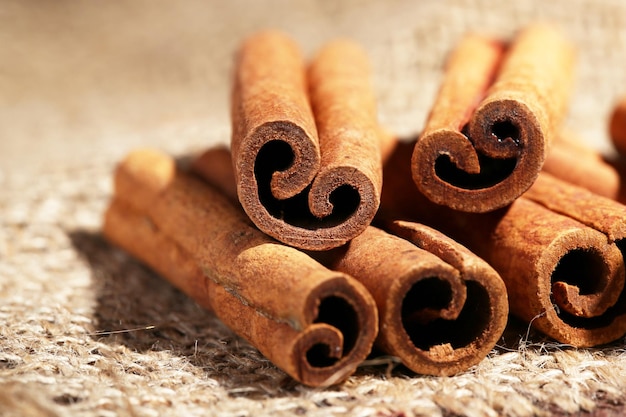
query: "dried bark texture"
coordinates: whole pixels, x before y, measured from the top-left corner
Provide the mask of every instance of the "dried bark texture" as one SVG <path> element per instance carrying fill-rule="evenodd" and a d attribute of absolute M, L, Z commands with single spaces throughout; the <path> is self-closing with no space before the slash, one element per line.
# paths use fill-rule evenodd
<path fill-rule="evenodd" d="M 626 96 L 621 101 L 616 104 L 610 118 L 609 129 L 610 136 L 613 144 L 621 156 L 626 156 Z"/>
<path fill-rule="evenodd" d="M 420 374 L 451 375 L 461 372 L 480 362 L 495 345 L 505 328 L 508 312 L 506 288 L 497 273 L 482 260 L 444 235 L 426 226 L 408 222 L 394 222 L 387 225 L 392 232 L 404 238 L 397 237 L 371 226 L 344 246 L 329 251 L 313 253 L 318 260 L 331 269 L 349 274 L 361 282 L 374 297 L 379 311 L 379 333 L 376 344 L 386 353 L 399 357 L 408 368 Z M 227 149 L 213 147 L 194 159 L 191 168 L 206 181 L 223 191 L 232 199 L 236 199 L 236 190 L 231 186 L 232 182 L 221 168 L 228 165 L 221 162 L 230 157 Z"/>
<path fill-rule="evenodd" d="M 280 241 L 303 249 L 322 250 L 339 246 L 362 232 L 371 222 L 379 206 L 382 172 L 374 93 L 370 84 L 369 63 L 363 51 L 355 44 L 345 41 L 331 42 L 320 51 L 306 72 L 296 44 L 278 32 L 261 32 L 244 42 L 237 56 L 232 101 L 232 138 L 231 145 L 238 195 L 243 208 L 258 228 Z"/>
<path fill-rule="evenodd" d="M 416 189 L 411 194 L 407 171 L 411 144 L 400 144 L 385 168 L 385 187 L 381 204 L 381 216 L 389 218 L 410 218 L 438 228 L 484 259 L 500 274 L 506 285 L 509 296 L 510 311 L 557 341 L 577 346 L 594 346 L 615 340 L 626 333 L 626 297 L 624 293 L 624 259 L 619 247 L 604 234 L 571 218 L 554 212 L 524 197 L 519 198 L 508 207 L 489 213 L 480 214 L 459 212 L 432 203 Z"/>
<path fill-rule="evenodd" d="M 416 223 L 406 222 L 395 222 L 387 226 L 407 241 L 376 228 L 371 227 L 343 248 L 332 250 L 326 261 L 330 268 L 349 273 L 362 282 L 373 295 L 379 309 L 380 331 L 376 344 L 384 351 L 401 358 L 404 364 L 417 373 L 436 375 L 453 375 L 479 363 L 495 345 L 505 328 L 508 311 L 506 288 L 497 273 L 474 255 L 435 230 Z"/>
<path fill-rule="evenodd" d="M 570 132 L 560 135 L 544 164 L 543 171 L 555 177 L 588 190 L 595 194 L 626 204 L 626 191 L 624 179 L 626 175 L 626 164 L 623 158 L 606 158 L 597 151 L 584 144 Z"/>
<path fill-rule="evenodd" d="M 217 146 L 208 149 L 192 157 L 191 163 L 189 167 L 189 173 L 198 177 L 202 180 L 218 190 L 233 202 L 238 202 L 238 198 L 234 172 L 232 168 L 232 156 L 230 150 L 223 146 Z"/>
<path fill-rule="evenodd" d="M 523 196 L 546 207 L 552 211 L 565 215 L 574 219 L 605 234 L 610 242 L 619 242 L 626 238 L 626 206 L 611 199 L 600 196 L 588 190 L 561 180 L 543 171 L 532 186 Z"/>
<path fill-rule="evenodd" d="M 413 178 L 419 190 L 433 202 L 466 212 L 486 212 L 508 205 L 531 186 L 541 168 L 556 129 L 564 116 L 573 81 L 574 51 L 570 44 L 552 27 L 536 24 L 524 29 L 508 47 L 500 42 L 476 36 L 469 36 L 462 40 L 450 57 L 442 85 L 425 127 L 414 149 L 411 164 Z"/>
<path fill-rule="evenodd" d="M 115 177 L 115 201 L 109 209 L 104 227 L 105 235 L 156 269 L 202 305 L 209 306 L 221 320 L 260 350 L 265 356 L 298 381 L 313 386 L 328 385 L 346 379 L 368 354 L 377 333 L 377 313 L 374 301 L 363 286 L 347 275 L 328 270 L 304 253 L 276 242 L 253 227 L 244 215 L 216 190 L 191 177 L 176 171 L 173 160 L 160 153 L 145 150 L 132 153 L 118 166 Z M 141 230 L 145 235 L 134 237 L 134 228 L 141 229 L 141 224 L 148 225 Z"/>
<path fill-rule="evenodd" d="M 626 206 L 610 199 L 599 196 L 583 188 L 575 186 L 545 173 L 541 173 L 534 184 L 523 196 L 542 205 L 554 212 L 559 213 L 574 219 L 606 235 L 609 242 L 614 244 L 623 252 L 626 247 Z M 612 286 L 605 289 L 607 296 L 603 298 L 602 308 L 605 309 L 617 303 L 624 289 L 624 281 L 616 282 Z M 563 294 L 560 290 L 553 295 L 560 298 Z M 585 314 L 578 308 L 575 313 L 579 315 Z"/>

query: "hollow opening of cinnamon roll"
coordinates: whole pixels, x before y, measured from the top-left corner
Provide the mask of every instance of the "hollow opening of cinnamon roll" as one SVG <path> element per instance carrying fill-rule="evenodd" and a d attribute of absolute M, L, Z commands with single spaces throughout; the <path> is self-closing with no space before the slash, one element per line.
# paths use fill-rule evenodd
<path fill-rule="evenodd" d="M 404 298 L 401 311 L 403 327 L 416 348 L 427 351 L 433 346 L 448 344 L 454 349 L 469 345 L 478 338 L 489 325 L 490 315 L 490 301 L 487 291 L 479 284 L 473 281 L 466 281 L 467 299 L 457 318 L 453 320 L 444 319 L 434 313 L 447 307 L 452 298 L 450 284 L 446 281 L 434 277 L 421 280 L 414 284 Z"/>
<path fill-rule="evenodd" d="M 330 215 L 320 219 L 311 214 L 308 204 L 308 196 L 311 185 L 307 186 L 302 192 L 291 198 L 280 200 L 273 195 L 270 184 L 273 172 L 287 170 L 294 162 L 294 154 L 292 148 L 287 142 L 280 140 L 272 140 L 263 145 L 259 151 L 255 163 L 255 176 L 257 181 L 259 200 L 271 216 L 282 220 L 291 225 L 307 229 L 313 229 L 333 227 L 345 222 L 357 209 L 361 202 L 359 192 L 348 184 L 338 185 L 330 194 L 329 200 L 334 209 Z"/>
<path fill-rule="evenodd" d="M 602 292 L 606 285 L 606 280 L 601 278 L 606 276 L 606 268 L 603 263 L 601 254 L 593 250 L 579 249 L 573 249 L 563 256 L 552 273 L 551 281 L 552 287 L 558 282 L 563 282 L 569 285 L 578 287 L 580 297 L 592 297 L 596 294 L 602 298 Z M 559 318 L 568 325 L 573 327 L 592 330 L 610 325 L 617 316 L 626 314 L 626 291 L 622 291 L 615 304 L 607 308 L 604 313 L 593 317 L 581 317 L 568 311 L 566 306 L 561 306 L 553 300 Z M 617 242 L 621 252 L 625 253 L 626 246 L 625 241 Z"/>
<path fill-rule="evenodd" d="M 452 161 L 449 155 L 443 154 L 438 157 L 435 163 L 435 174 L 443 181 L 454 186 L 465 189 L 481 189 L 491 187 L 501 182 L 511 174 L 517 165 L 517 159 L 513 158 L 497 159 L 486 156 L 480 153 L 477 153 L 480 166 L 480 173 L 475 174 L 471 174 L 459 169 L 457 165 Z"/>
<path fill-rule="evenodd" d="M 354 347 L 358 337 L 360 325 L 356 311 L 348 301 L 341 297 L 337 296 L 329 296 L 321 300 L 318 310 L 318 315 L 314 323 L 325 323 L 334 327 L 342 333 L 344 338 L 342 356 L 347 355 Z M 307 351 L 306 355 L 308 363 L 314 367 L 326 367 L 334 365 L 340 358 L 330 356 L 329 346 L 321 343 L 313 346 Z"/>
<path fill-rule="evenodd" d="M 513 140 L 518 146 L 520 142 L 520 132 L 518 128 L 510 120 L 506 120 L 496 122 L 491 125 L 491 133 L 499 142 L 503 142 L 509 139 Z"/>
<path fill-rule="evenodd" d="M 603 276 L 604 268 L 599 254 L 593 251 L 581 249 L 574 249 L 565 254 L 559 261 L 552 275 L 552 283 L 557 282 L 564 282 L 570 285 L 577 287 L 580 295 L 589 295 L 598 292 L 605 284 L 605 280 L 599 278 Z"/>

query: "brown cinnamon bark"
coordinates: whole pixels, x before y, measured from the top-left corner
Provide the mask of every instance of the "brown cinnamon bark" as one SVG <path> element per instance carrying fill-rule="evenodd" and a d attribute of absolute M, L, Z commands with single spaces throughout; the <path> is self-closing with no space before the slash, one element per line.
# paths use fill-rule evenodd
<path fill-rule="evenodd" d="M 585 189 L 573 185 L 558 179 L 546 173 L 541 173 L 534 184 L 523 196 L 540 204 L 554 212 L 559 213 L 576 220 L 588 226 L 605 234 L 609 242 L 614 244 L 623 252 L 626 248 L 626 206 L 612 200 L 597 195 Z M 608 306 L 615 304 L 623 291 L 624 282 L 617 283 L 608 291 L 608 286 L 604 299 Z M 556 292 L 553 287 L 554 297 L 561 297 L 563 292 Z M 577 310 L 575 314 L 583 314 L 583 310 Z"/>
<path fill-rule="evenodd" d="M 574 61 L 573 49 L 557 30 L 545 25 L 533 25 L 522 31 L 508 47 L 500 42 L 471 35 L 462 40 L 450 57 L 442 85 L 423 132 L 415 146 L 411 162 L 413 179 L 419 190 L 433 202 L 466 212 L 487 212 L 509 204 L 531 186 L 541 168 L 556 129 L 564 115 L 572 84 Z"/>
<path fill-rule="evenodd" d="M 610 136 L 613 144 L 620 155 L 626 156 L 626 97 L 623 98 L 616 104 L 610 117 L 609 130 Z"/>
<path fill-rule="evenodd" d="M 596 150 L 584 144 L 570 132 L 560 134 L 544 164 L 543 171 L 555 177 L 588 190 L 596 194 L 626 204 L 626 181 L 622 180 L 626 177 L 626 168 L 625 161 L 619 158 L 608 158 L 603 156 Z"/>
<path fill-rule="evenodd" d="M 349 273 L 366 286 L 376 301 L 379 310 L 380 330 L 376 343 L 383 351 L 401 358 L 404 364 L 417 373 L 436 375 L 452 375 L 465 370 L 481 361 L 496 344 L 505 328 L 508 312 L 506 288 L 497 273 L 487 264 L 455 242 L 427 226 L 410 222 L 394 222 L 388 225 L 390 231 L 408 240 L 403 240 L 372 226 L 344 247 L 327 254 L 326 264 L 332 269 Z"/>
<path fill-rule="evenodd" d="M 155 268 L 202 305 L 209 306 L 221 320 L 259 349 L 265 356 L 298 381 L 311 386 L 329 385 L 347 378 L 368 354 L 377 333 L 377 312 L 374 301 L 364 287 L 346 274 L 330 271 L 302 252 L 278 243 L 253 227 L 245 216 L 216 190 L 187 175 L 177 172 L 171 159 L 155 151 L 137 151 L 129 155 L 118 167 L 115 177 L 115 200 L 107 213 L 104 230 L 106 236 Z"/>
<path fill-rule="evenodd" d="M 297 247 L 312 250 L 322 250 L 339 246 L 362 232 L 371 223 L 379 204 L 382 173 L 374 94 L 370 84 L 368 59 L 359 47 L 347 41 L 337 41 L 329 44 L 320 51 L 305 74 L 304 64 L 296 45 L 285 36 L 275 32 L 263 32 L 248 39 L 242 46 L 238 55 L 232 99 L 232 122 L 233 132 L 231 145 L 238 195 L 243 208 L 258 228 L 278 240 Z"/>
<path fill-rule="evenodd" d="M 407 222 L 394 222 L 388 226 L 404 240 L 371 226 L 344 246 L 325 252 L 314 252 L 315 257 L 330 268 L 351 275 L 361 282 L 373 295 L 379 311 L 379 333 L 376 344 L 384 351 L 400 358 L 406 366 L 417 373 L 436 375 L 451 375 L 465 370 L 481 361 L 495 345 L 505 328 L 508 312 L 506 289 L 498 274 L 483 261 L 458 244 L 435 230 L 419 224 Z M 208 182 L 235 199 L 236 193 L 228 176 L 221 169 L 229 155 L 226 149 L 214 147 L 193 160 L 192 169 Z"/>
<path fill-rule="evenodd" d="M 389 218 L 410 218 L 438 228 L 484 259 L 500 274 L 506 285 L 509 296 L 510 311 L 557 341 L 578 346 L 594 346 L 615 340 L 626 333 L 626 296 L 624 290 L 624 259 L 619 247 L 604 234 L 569 217 L 558 214 L 524 197 L 519 198 L 508 207 L 484 214 L 466 213 L 433 204 L 415 188 L 411 191 L 408 175 L 411 144 L 400 144 L 385 166 L 385 186 L 382 198 L 380 215 Z"/>
<path fill-rule="evenodd" d="M 611 199 L 600 196 L 590 191 L 559 179 L 543 171 L 532 186 L 523 196 L 546 207 L 552 211 L 565 215 L 574 219 L 605 234 L 610 242 L 615 242 L 619 245 L 622 240 L 626 238 L 626 206 Z"/>

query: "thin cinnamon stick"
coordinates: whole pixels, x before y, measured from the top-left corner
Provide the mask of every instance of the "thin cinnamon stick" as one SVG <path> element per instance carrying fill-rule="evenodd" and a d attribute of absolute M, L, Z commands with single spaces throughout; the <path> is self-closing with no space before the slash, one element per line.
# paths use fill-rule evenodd
<path fill-rule="evenodd" d="M 597 195 L 587 190 L 558 179 L 546 173 L 541 173 L 531 188 L 523 196 L 542 205 L 557 213 L 563 214 L 605 234 L 609 242 L 613 243 L 623 252 L 626 248 L 626 206 L 612 200 Z M 616 284 L 606 295 L 605 300 L 608 305 L 614 305 L 623 292 L 624 282 Z M 560 297 L 563 295 L 555 292 L 554 297 Z M 577 314 L 582 314 L 582 311 L 577 311 Z"/>
<path fill-rule="evenodd" d="M 364 287 L 346 274 L 330 271 L 302 252 L 278 243 L 252 227 L 247 218 L 216 190 L 187 175 L 177 172 L 171 159 L 157 152 L 144 150 L 131 153 L 118 167 L 115 177 L 115 201 L 108 211 L 104 227 L 105 235 L 114 242 L 127 249 L 160 272 L 202 305 L 211 307 L 222 321 L 253 344 L 269 359 L 295 379 L 307 385 L 318 386 L 339 382 L 349 376 L 369 352 L 377 332 L 377 313 L 374 301 Z"/>
<path fill-rule="evenodd" d="M 191 256 L 184 251 L 181 247 L 158 230 L 146 216 L 134 210 L 122 199 L 114 197 L 110 203 L 105 213 L 103 227 L 103 232 L 107 239 L 121 247 L 133 256 L 145 263 L 179 289 L 186 294 L 206 294 L 209 283 L 201 269 Z M 196 296 L 195 301 L 205 309 L 213 311 L 212 303 L 209 298 Z"/>
<path fill-rule="evenodd" d="M 614 146 L 620 155 L 626 156 L 626 97 L 624 97 L 615 105 L 610 117 L 609 128 L 610 137 Z"/>
<path fill-rule="evenodd" d="M 577 346 L 594 346 L 615 340 L 626 333 L 626 296 L 624 290 L 624 259 L 619 247 L 604 234 L 569 217 L 558 214 L 524 197 L 520 197 L 508 207 L 482 214 L 460 212 L 432 203 L 415 188 L 411 191 L 408 175 L 411 144 L 398 144 L 396 151 L 385 166 L 385 186 L 382 198 L 380 215 L 387 218 L 410 218 L 438 228 L 484 259 L 500 274 L 506 285 L 509 296 L 510 311 L 557 341 Z"/>
<path fill-rule="evenodd" d="M 390 231 L 407 239 L 406 241 L 374 227 L 369 228 L 345 246 L 327 254 L 326 264 L 332 269 L 349 273 L 366 286 L 376 301 L 379 310 L 380 330 L 376 343 L 383 351 L 401 358 L 404 364 L 417 373 L 435 375 L 451 375 L 461 372 L 482 361 L 495 345 L 504 331 L 508 312 L 506 288 L 497 273 L 487 264 L 455 242 L 429 227 L 414 222 L 394 222 L 388 225 Z"/>
<path fill-rule="evenodd" d="M 373 295 L 379 311 L 379 333 L 376 344 L 384 351 L 400 358 L 406 366 L 417 373 L 436 375 L 451 375 L 465 370 L 481 361 L 495 345 L 505 328 L 508 311 L 506 290 L 501 279 L 491 267 L 457 243 L 431 228 L 411 222 L 395 222 L 388 226 L 404 240 L 371 226 L 344 246 L 325 252 L 316 252 L 312 254 L 329 268 L 349 274 L 361 282 Z M 236 192 L 231 181 L 221 167 L 228 165 L 221 162 L 229 157 L 228 149 L 214 148 L 203 153 L 192 162 L 192 169 L 210 184 L 214 185 L 235 200 Z"/>
<path fill-rule="evenodd" d="M 545 172 L 541 172 L 533 186 L 523 196 L 546 207 L 552 211 L 565 215 L 574 219 L 605 234 L 610 242 L 615 242 L 619 245 L 622 240 L 626 238 L 626 206 L 611 199 L 603 197 L 581 187 L 576 186 L 559 179 Z"/>
<path fill-rule="evenodd" d="M 379 204 L 382 174 L 374 95 L 370 84 L 368 59 L 358 45 L 345 41 L 335 41 L 323 48 L 315 58 L 305 74 L 304 64 L 296 45 L 284 35 L 274 32 L 262 32 L 245 41 L 238 54 L 232 98 L 232 122 L 233 132 L 231 144 L 238 196 L 245 211 L 258 228 L 278 240 L 297 247 L 312 250 L 322 250 L 339 246 L 361 233 L 371 223 Z"/>
<path fill-rule="evenodd" d="M 573 80 L 574 54 L 571 45 L 552 27 L 536 24 L 522 30 L 508 48 L 504 43 L 472 35 L 462 40 L 450 57 L 442 85 L 425 127 L 414 149 L 411 163 L 413 179 L 420 191 L 433 202 L 466 212 L 487 212 L 507 205 L 530 187 L 541 168 L 556 129 L 564 115 Z"/>
<path fill-rule="evenodd" d="M 570 132 L 565 132 L 560 134 L 544 164 L 543 171 L 555 177 L 588 190 L 598 195 L 615 200 L 623 204 L 626 203 L 626 190 L 624 178 L 626 178 L 626 165 L 622 159 L 605 157 L 594 149 L 584 144 Z"/>

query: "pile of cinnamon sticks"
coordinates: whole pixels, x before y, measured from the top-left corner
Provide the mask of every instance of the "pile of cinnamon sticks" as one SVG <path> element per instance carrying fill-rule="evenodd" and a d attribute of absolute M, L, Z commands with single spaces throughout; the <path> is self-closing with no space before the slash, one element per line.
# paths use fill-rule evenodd
<path fill-rule="evenodd" d="M 626 207 L 618 202 L 620 171 L 560 132 L 573 81 L 574 49 L 559 31 L 547 25 L 532 25 L 507 42 L 472 35 L 463 39 L 450 56 L 441 88 L 421 136 L 414 142 L 400 142 L 378 124 L 368 58 L 359 46 L 344 39 L 327 44 L 307 64 L 296 45 L 287 35 L 271 31 L 254 34 L 241 45 L 236 57 L 231 103 L 232 133 L 231 149 L 210 149 L 195 158 L 189 167 L 179 167 L 171 157 L 153 150 L 136 150 L 120 162 L 115 173 L 115 193 L 104 219 L 104 236 L 148 265 L 218 317 L 294 379 L 311 386 L 325 386 L 344 381 L 374 348 L 398 357 L 417 374 L 452 375 L 479 363 L 494 347 L 505 328 L 509 311 L 558 341 L 581 347 L 607 343 L 626 335 L 625 265 Z M 624 103 L 615 113 L 612 132 L 626 152 L 626 107 Z M 612 180 L 600 180 L 600 191 L 593 180 L 598 172 L 606 172 Z"/>

